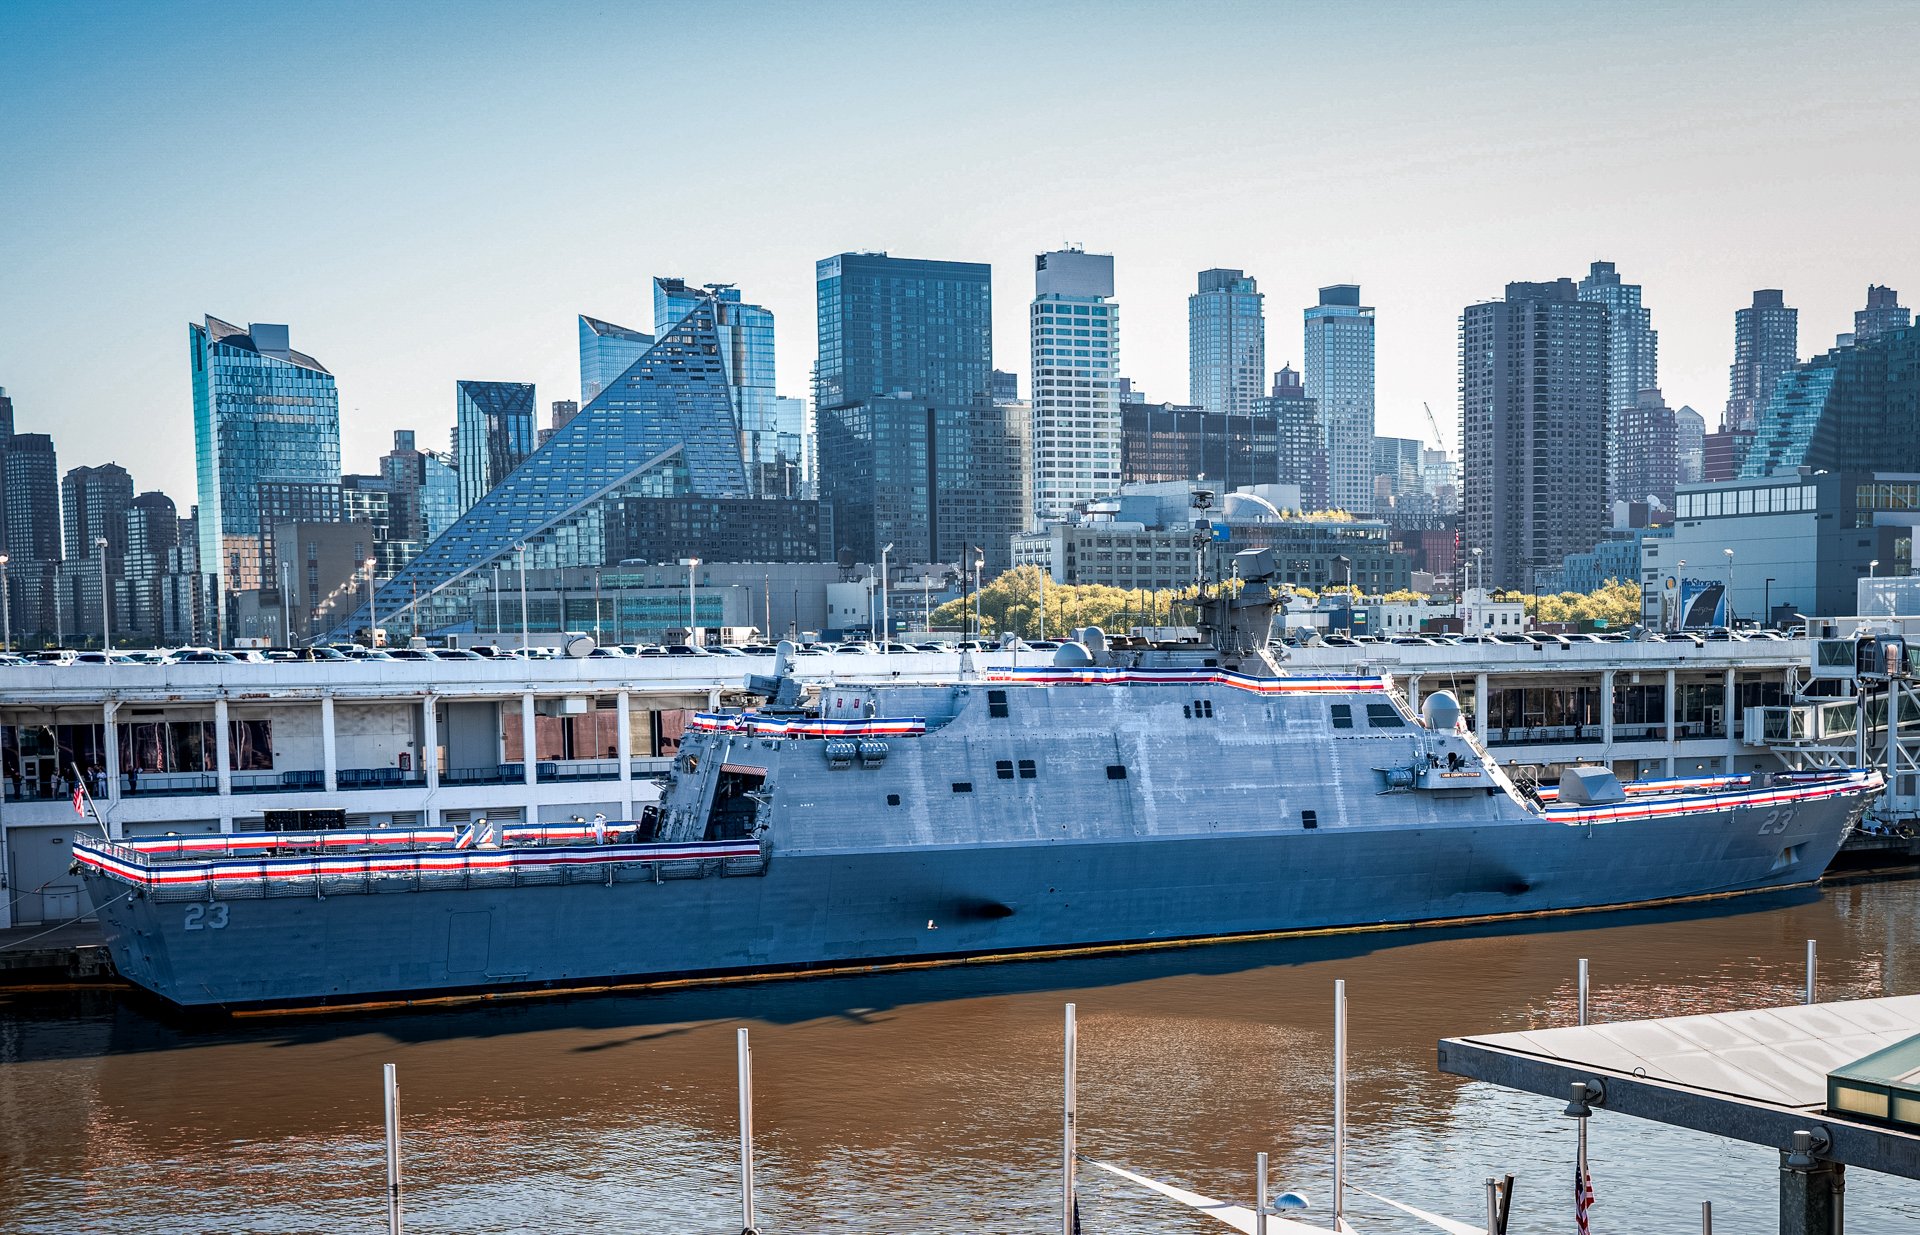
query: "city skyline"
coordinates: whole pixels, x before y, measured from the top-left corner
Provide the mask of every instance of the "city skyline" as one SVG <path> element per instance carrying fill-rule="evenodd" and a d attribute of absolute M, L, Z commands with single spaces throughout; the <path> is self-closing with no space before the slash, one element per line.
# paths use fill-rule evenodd
<path fill-rule="evenodd" d="M 675 271 L 733 282 L 777 315 L 780 394 L 805 395 L 814 349 L 814 261 L 864 248 L 931 260 L 989 262 L 1008 294 L 993 325 L 1002 368 L 1025 365 L 1024 286 L 1033 255 L 1073 241 L 1116 257 L 1116 300 L 1128 307 L 1124 373 L 1153 399 L 1178 399 L 1187 386 L 1186 303 L 1196 271 L 1222 265 L 1256 272 L 1275 327 L 1311 305 L 1318 286 L 1358 282 L 1380 312 L 1378 432 L 1426 438 L 1421 401 L 1432 402 L 1455 446 L 1457 316 L 1463 304 L 1498 297 L 1506 281 L 1617 261 L 1656 304 L 1667 398 L 1717 413 L 1725 392 L 1731 314 L 1758 288 L 1781 287 L 1801 313 L 1807 354 L 1848 327 L 1869 283 L 1920 287 L 1920 258 L 1892 243 L 1920 171 L 1872 152 L 1914 143 L 1913 109 L 1876 105 L 1874 126 L 1854 124 L 1858 81 L 1882 81 L 1898 100 L 1917 39 L 1911 10 L 1861 5 L 1841 24 L 1777 6 L 1734 31 L 1708 16 L 1640 9 L 1589 14 L 1482 5 L 1463 14 L 1396 8 L 1397 19 L 1224 5 L 1172 16 L 1124 6 L 971 15 L 916 12 L 903 19 L 952 57 L 929 66 L 920 89 L 847 140 L 875 171 L 824 176 L 803 138 L 834 90 L 803 70 L 829 45 L 854 53 L 900 36 L 900 22 L 864 23 L 859 13 L 751 8 L 735 16 L 642 10 L 613 16 L 481 6 L 429 54 L 405 12 L 270 13 L 241 26 L 131 10 L 10 10 L 0 25 L 0 105 L 15 119 L 0 147 L 19 182 L 59 188 L 17 196 L 17 223 L 0 242 L 10 293 L 0 311 L 0 375 L 26 422 L 63 434 L 75 466 L 140 454 L 142 485 L 192 494 L 191 396 L 175 365 L 181 323 L 215 307 L 252 321 L 287 322 L 339 377 L 345 460 L 377 459 L 396 426 L 438 433 L 426 417 L 456 378 L 529 381 L 556 397 L 576 393 L 578 314 L 645 328 L 650 278 Z M 754 89 L 709 97 L 729 143 L 659 147 L 647 135 L 660 105 L 722 55 Z M 580 47 L 630 53 L 672 34 L 678 47 L 645 82 L 603 84 L 595 112 L 629 117 L 631 136 L 580 127 L 573 78 Z M 1233 113 L 1207 107 L 1222 70 L 1181 53 L 1231 31 L 1309 50 L 1285 84 L 1246 71 Z M 1025 141 L 1029 109 L 1150 70 L 1166 87 L 1155 98 L 1114 96 L 1071 145 Z M 1779 151 L 1817 147 L 1851 171 L 1844 204 L 1812 177 L 1781 176 Z M 1571 81 L 1554 64 L 1629 57 L 1650 85 L 1631 93 Z M 734 191 L 676 211 L 656 188 L 725 168 Z M 109 364 L 75 366 L 71 331 L 78 321 L 115 338 Z M 213 217 L 247 219 L 260 243 L 184 244 Z M 312 55 L 263 65 L 237 48 L 276 36 Z M 1660 184 L 1642 199 L 1586 192 L 1597 177 Z M 284 111 L 209 107 L 274 87 Z M 1269 340 L 1267 368 L 1302 362 L 1284 331 Z M 516 173 L 468 193 L 482 159 Z M 243 144 L 249 157 L 208 165 L 200 150 Z M 635 170 L 603 157 L 627 144 L 648 151 Z M 1527 190 L 1518 209 L 1486 210 L 1501 189 Z M 1044 49 L 1069 36 L 1086 52 L 1067 63 Z M 1772 71 L 1796 65 L 1786 107 Z M 1289 203 L 1283 215 L 1249 206 L 1267 196 Z M 1509 37 L 1518 14 L 1528 15 L 1525 44 Z"/>

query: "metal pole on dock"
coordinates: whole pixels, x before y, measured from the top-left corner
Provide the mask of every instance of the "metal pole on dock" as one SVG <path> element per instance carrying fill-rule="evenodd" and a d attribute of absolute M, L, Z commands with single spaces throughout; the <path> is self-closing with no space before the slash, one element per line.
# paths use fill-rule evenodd
<path fill-rule="evenodd" d="M 1713 1226 L 1712 1219 L 1712 1204 L 1710 1200 L 1701 1202 L 1701 1225 L 1702 1235 L 1712 1235 Z"/>
<path fill-rule="evenodd" d="M 383 1066 L 383 1076 L 387 1178 L 387 1198 L 390 1235 L 402 1235 L 402 1184 L 399 1139 L 399 1117 L 396 1064 L 386 1062 Z"/>
<path fill-rule="evenodd" d="M 748 1028 L 739 1028 L 737 1035 L 739 1124 L 743 1235 L 752 1235 L 757 1230 L 754 1199 L 752 1102 L 752 1062 Z"/>
<path fill-rule="evenodd" d="M 1809 938 L 1806 944 L 1806 968 L 1804 998 L 1804 1003 L 1810 1005 L 1816 1002 L 1817 940 Z"/>
<path fill-rule="evenodd" d="M 1334 1231 L 1339 1231 L 1343 1223 L 1346 1152 L 1346 1094 L 1347 1080 L 1346 1057 L 1346 990 L 1344 980 L 1335 980 L 1334 1143 L 1334 1191 L 1332 1209 Z"/>
<path fill-rule="evenodd" d="M 1069 1002 L 1065 1007 L 1064 1038 L 1064 1086 L 1062 1228 L 1063 1235 L 1076 1235 L 1076 1215 L 1077 1205 L 1075 1171 L 1077 1152 L 1077 1006 Z"/>
<path fill-rule="evenodd" d="M 1500 1235 L 1498 1213 L 1498 1183 L 1494 1177 L 1488 1176 L 1485 1181 L 1486 1221 L 1486 1235 Z"/>
<path fill-rule="evenodd" d="M 1268 1193 L 1269 1167 L 1269 1155 L 1265 1152 L 1257 1153 L 1256 1180 L 1255 1235 L 1267 1235 L 1267 1214 L 1269 1206 Z"/>
<path fill-rule="evenodd" d="M 1578 1022 L 1582 1027 L 1589 1023 L 1590 969 L 1588 958 L 1580 958 L 1578 966 Z M 1576 1149 L 1578 1173 L 1576 1183 L 1577 1188 L 1585 1188 L 1588 1156 L 1587 1126 L 1589 1121 L 1583 1118 L 1577 1120 L 1577 1144 Z"/>

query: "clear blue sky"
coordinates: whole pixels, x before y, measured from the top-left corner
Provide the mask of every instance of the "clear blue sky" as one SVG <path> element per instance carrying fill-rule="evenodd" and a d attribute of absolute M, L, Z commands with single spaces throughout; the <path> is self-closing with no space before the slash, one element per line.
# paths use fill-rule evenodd
<path fill-rule="evenodd" d="M 536 381 L 542 403 L 577 396 L 576 312 L 647 328 L 650 275 L 733 282 L 777 313 L 781 390 L 803 395 L 814 351 L 813 260 L 848 248 L 994 263 L 997 363 L 1024 373 L 1032 253 L 1068 240 L 1117 255 L 1124 369 L 1156 400 L 1186 398 L 1185 300 L 1201 267 L 1243 266 L 1267 293 L 1270 366 L 1299 358 L 1300 312 L 1322 283 L 1358 282 L 1379 311 L 1380 431 L 1423 436 L 1423 398 L 1455 433 L 1458 311 L 1514 280 L 1579 275 L 1598 257 L 1647 287 L 1668 397 L 1715 418 L 1725 398 L 1733 313 L 1755 287 L 1780 286 L 1801 310 L 1802 355 L 1827 347 L 1876 281 L 1919 301 L 1920 4 L 1139 4 L 57 4 L 13 0 L 0 13 L 0 383 L 15 397 L 21 429 L 56 433 L 63 467 L 119 460 L 146 487 L 192 502 L 192 425 L 184 327 L 202 314 L 291 324 L 293 341 L 338 375 L 348 469 L 369 471 L 396 426 L 444 445 L 457 378 Z"/>

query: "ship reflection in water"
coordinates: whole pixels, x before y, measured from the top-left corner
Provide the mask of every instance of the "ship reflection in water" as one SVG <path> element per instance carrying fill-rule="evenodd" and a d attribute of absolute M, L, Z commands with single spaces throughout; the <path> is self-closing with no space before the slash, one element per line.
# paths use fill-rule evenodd
<path fill-rule="evenodd" d="M 1901 880 L 1757 897 L 1687 910 L 1630 912 L 1486 929 L 1350 935 L 1044 963 L 1008 964 L 339 1020 L 174 1023 L 117 996 L 14 996 L 0 1001 L 0 1231 L 294 1232 L 378 1229 L 384 1218 L 379 1064 L 399 1064 L 409 1232 L 737 1232 L 734 1028 L 754 1028 L 760 1221 L 766 1231 L 1057 1231 L 1061 1004 L 1078 1002 L 1081 1152 L 1223 1198 L 1248 1199 L 1255 1153 L 1271 1151 L 1275 1186 L 1306 1192 L 1324 1221 L 1330 1180 L 1331 984 L 1345 977 L 1350 998 L 1351 1178 L 1371 1190 L 1470 1221 L 1481 1213 L 1484 1176 L 1516 1173 L 1515 1233 L 1570 1230 L 1567 1178 L 1575 1131 L 1556 1104 L 1438 1075 L 1434 1042 L 1448 1035 L 1572 1022 L 1577 958 L 1593 958 L 1595 1020 L 1614 1020 L 1798 1001 L 1806 938 L 1818 938 L 1823 999 L 1920 992 L 1914 936 L 1920 881 Z M 1769 1230 L 1775 1222 L 1777 1164 L 1766 1150 L 1602 1114 L 1591 1123 L 1596 1226 L 1617 1231 L 1697 1229 L 1700 1200 L 1711 1199 L 1723 1230 Z M 1090 1168 L 1081 1179 L 1083 1228 L 1091 1235 L 1228 1229 Z M 1920 1183 L 1850 1172 L 1847 1223 L 1854 1235 L 1912 1230 L 1920 1218 Z M 1361 1231 L 1430 1230 L 1361 1195 L 1348 1210 Z"/>

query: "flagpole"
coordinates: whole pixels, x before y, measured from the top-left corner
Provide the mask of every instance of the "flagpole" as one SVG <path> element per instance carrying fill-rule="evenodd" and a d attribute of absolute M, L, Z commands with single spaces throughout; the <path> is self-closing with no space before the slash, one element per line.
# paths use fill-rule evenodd
<path fill-rule="evenodd" d="M 1335 1015 L 1334 1074 L 1334 1191 L 1332 1212 L 1333 1228 L 1337 1233 L 1343 1228 L 1346 1152 L 1346 1093 L 1347 1081 L 1346 1058 L 1346 990 L 1344 979 L 1335 981 L 1334 1011 Z"/>
<path fill-rule="evenodd" d="M 100 826 L 104 839 L 112 841 L 109 827 L 100 813 L 97 801 L 93 796 L 84 776 L 77 762 L 71 764 L 78 795 L 86 803 L 86 810 L 81 810 L 76 805 L 76 812 L 84 819 L 90 814 L 93 820 Z"/>

